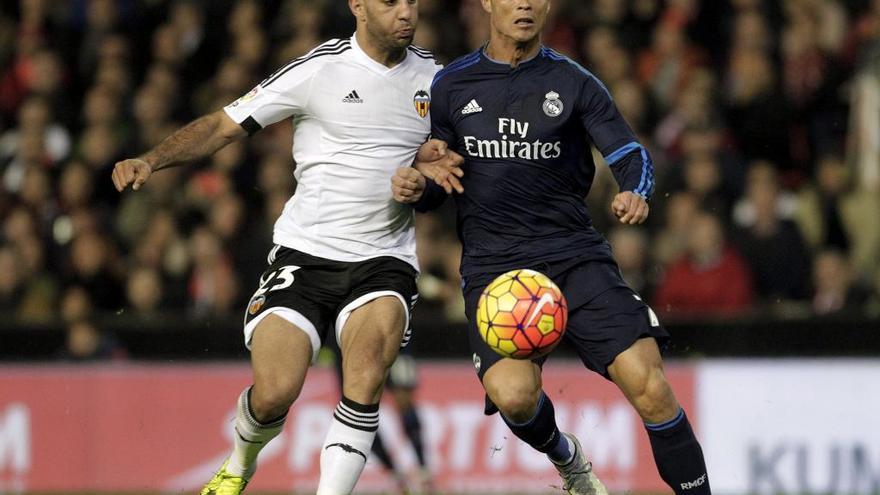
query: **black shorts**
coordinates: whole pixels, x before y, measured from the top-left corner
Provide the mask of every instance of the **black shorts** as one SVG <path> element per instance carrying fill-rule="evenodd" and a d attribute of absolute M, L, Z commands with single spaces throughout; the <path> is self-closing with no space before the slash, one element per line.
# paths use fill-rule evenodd
<path fill-rule="evenodd" d="M 253 332 L 259 322 L 269 314 L 275 314 L 292 323 L 307 333 L 311 341 L 313 357 L 317 356 L 318 351 L 325 341 L 328 331 L 333 327 L 337 339 L 351 312 L 357 308 L 379 297 L 388 296 L 397 297 L 405 308 L 406 320 L 401 347 L 406 346 L 411 338 L 410 313 L 418 297 L 416 284 L 417 272 L 411 265 L 397 258 L 385 256 L 358 262 L 342 262 L 321 258 L 288 248 L 276 245 L 269 254 L 269 267 L 261 276 L 259 287 L 250 300 L 245 315 L 245 343 L 249 348 Z"/>
<path fill-rule="evenodd" d="M 655 314 L 641 298 L 625 284 L 615 263 L 602 261 L 586 261 L 578 264 L 555 265 L 544 263 L 530 268 L 546 274 L 560 287 L 569 305 L 568 323 L 564 337 L 574 348 L 586 367 L 609 379 L 607 367 L 617 356 L 643 337 L 654 337 L 662 349 L 668 344 L 669 335 L 659 322 Z M 481 291 L 500 273 L 482 277 L 477 281 L 468 280 L 464 290 L 469 340 L 475 368 L 481 381 L 486 370 L 503 358 L 485 343 L 480 336 L 475 321 L 476 309 Z M 534 360 L 541 366 L 547 356 Z"/>

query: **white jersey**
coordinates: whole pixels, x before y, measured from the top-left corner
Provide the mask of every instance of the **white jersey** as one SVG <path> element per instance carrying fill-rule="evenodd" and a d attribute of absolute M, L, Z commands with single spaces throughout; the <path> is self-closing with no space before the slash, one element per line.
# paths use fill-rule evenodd
<path fill-rule="evenodd" d="M 359 261 L 382 256 L 392 256 L 408 262 L 417 269 L 412 209 L 393 200 L 390 179 L 398 168 L 410 166 L 418 149 L 430 133 L 429 106 L 431 81 L 440 67 L 428 51 L 410 46 L 402 62 L 390 69 L 369 57 L 352 38 L 328 41 L 278 70 L 250 92 L 224 108 L 225 112 L 250 133 L 292 116 L 295 124 L 293 151 L 297 189 L 274 226 L 274 243 L 320 257 L 340 261 Z"/>

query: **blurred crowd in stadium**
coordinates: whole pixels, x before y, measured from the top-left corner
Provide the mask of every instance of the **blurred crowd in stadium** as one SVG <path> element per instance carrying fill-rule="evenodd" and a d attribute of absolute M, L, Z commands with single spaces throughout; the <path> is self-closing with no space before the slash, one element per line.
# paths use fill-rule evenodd
<path fill-rule="evenodd" d="M 619 108 L 654 155 L 658 189 L 646 227 L 616 227 L 608 205 L 617 186 L 601 164 L 589 202 L 596 226 L 608 236 L 626 280 L 666 316 L 880 314 L 880 0 L 556 0 L 544 42 L 586 66 L 607 84 Z M 24 322 L 64 319 L 87 335 L 93 313 L 238 315 L 256 284 L 271 242 L 271 226 L 294 189 L 290 122 L 275 126 L 220 151 L 209 162 L 158 172 L 139 193 L 116 194 L 109 175 L 115 161 L 142 153 L 187 121 L 232 102 L 279 66 L 326 39 L 350 36 L 354 24 L 344 0 L 22 0 L 2 3 L 0 21 L 0 312 Z M 433 300 L 452 320 L 462 319 L 453 208 L 450 203 L 441 213 L 419 218 L 422 299 Z M 480 46 L 488 36 L 479 0 L 419 0 L 422 17 L 415 44 L 431 49 L 444 64 Z"/>

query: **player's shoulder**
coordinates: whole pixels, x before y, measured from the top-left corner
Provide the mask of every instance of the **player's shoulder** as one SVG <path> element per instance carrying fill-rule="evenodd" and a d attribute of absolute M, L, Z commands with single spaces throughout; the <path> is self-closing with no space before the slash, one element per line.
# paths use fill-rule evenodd
<path fill-rule="evenodd" d="M 264 87 L 275 82 L 294 71 L 315 71 L 324 65 L 343 56 L 351 49 L 351 38 L 345 38 L 343 39 L 335 38 L 327 41 L 317 46 L 305 54 L 291 60 L 284 65 L 280 67 L 260 84 Z"/>
<path fill-rule="evenodd" d="M 436 59 L 433 53 L 429 50 L 425 48 L 415 45 L 409 45 L 407 48 L 408 52 L 416 58 L 425 61 L 424 63 L 429 63 L 435 65 L 439 65 L 439 63 Z"/>
<path fill-rule="evenodd" d="M 455 75 L 460 75 L 465 73 L 467 69 L 474 66 L 480 61 L 482 48 L 481 48 L 471 53 L 463 56 L 456 59 L 441 70 L 436 74 L 432 83 L 432 88 L 442 82 L 447 83 L 453 79 Z"/>
<path fill-rule="evenodd" d="M 540 50 L 540 56 L 549 62 L 557 66 L 559 70 L 566 72 L 577 81 L 596 86 L 607 94 L 608 90 L 602 81 L 590 71 L 580 64 L 572 59 L 546 46 L 542 46 Z"/>
<path fill-rule="evenodd" d="M 414 65 L 420 73 L 425 72 L 432 75 L 439 71 L 442 67 L 439 61 L 438 62 L 431 51 L 415 45 L 411 45 L 406 48 L 411 61 L 409 62 Z"/>

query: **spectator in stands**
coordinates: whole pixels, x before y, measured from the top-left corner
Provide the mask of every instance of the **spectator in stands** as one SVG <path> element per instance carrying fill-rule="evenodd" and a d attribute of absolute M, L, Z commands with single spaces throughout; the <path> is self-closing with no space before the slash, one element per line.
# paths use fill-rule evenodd
<path fill-rule="evenodd" d="M 726 77 L 726 99 L 725 118 L 737 141 L 737 145 L 748 160 L 765 159 L 777 164 L 784 169 L 792 169 L 790 152 L 789 129 L 791 120 L 788 107 L 778 84 L 778 74 L 774 71 L 770 55 L 762 51 L 751 49 L 735 49 L 731 54 Z"/>
<path fill-rule="evenodd" d="M 231 258 L 225 250 L 219 237 L 208 228 L 204 226 L 198 226 L 193 232 L 189 240 L 190 247 L 193 257 L 192 271 L 189 280 L 189 295 L 192 302 L 192 309 L 195 314 L 204 316 L 219 315 L 224 315 L 232 313 L 235 304 L 239 303 L 239 286 L 234 272 Z"/>
<path fill-rule="evenodd" d="M 113 360 L 121 360 L 127 358 L 127 353 L 116 338 L 105 332 L 101 331 L 95 323 L 89 320 L 79 320 L 71 323 L 67 329 L 65 347 L 59 351 L 59 359 L 75 362 L 83 362 Z"/>
<path fill-rule="evenodd" d="M 756 296 L 765 303 L 772 303 L 781 300 L 792 300 L 805 299 L 808 293 L 809 257 L 804 242 L 795 223 L 780 214 L 780 187 L 778 173 L 769 162 L 755 162 L 749 170 L 746 189 L 745 207 L 750 210 L 747 222 L 738 228 L 734 235 L 735 244 L 747 262 L 754 276 Z"/>
<path fill-rule="evenodd" d="M 15 313 L 18 309 L 22 296 L 23 289 L 20 271 L 20 263 L 15 251 L 11 246 L 5 245 L 0 245 L 0 312 L 7 313 Z"/>
<path fill-rule="evenodd" d="M 844 253 L 834 249 L 827 249 L 820 252 L 815 256 L 813 270 L 813 280 L 814 292 L 812 302 L 812 309 L 815 314 L 820 315 L 840 314 L 845 312 L 860 313 L 868 299 L 869 292 L 857 283 L 855 275 Z"/>
<path fill-rule="evenodd" d="M 635 227 L 619 225 L 612 229 L 608 236 L 609 242 L 623 278 L 626 283 L 645 300 L 653 299 L 654 282 L 649 264 L 650 260 L 649 241 L 647 233 L 644 229 Z"/>
<path fill-rule="evenodd" d="M 738 253 L 726 242 L 722 225 L 719 218 L 709 213 L 701 212 L 696 215 L 692 221 L 688 238 L 686 255 L 667 268 L 664 279 L 658 287 L 653 305 L 656 310 L 670 315 L 683 316 L 731 315 L 743 312 L 750 308 L 753 296 L 752 279 L 748 266 Z"/>
<path fill-rule="evenodd" d="M 109 238 L 93 230 L 86 230 L 77 234 L 71 245 L 70 252 L 70 274 L 67 281 L 71 284 L 84 287 L 97 308 L 107 311 L 116 311 L 122 307 L 124 300 L 124 293 L 112 265 L 114 253 Z"/>
<path fill-rule="evenodd" d="M 89 295 L 85 288 L 74 285 L 67 288 L 63 293 L 60 302 L 60 317 L 67 324 L 89 318 L 93 315 L 94 311 L 93 305 Z"/>
<path fill-rule="evenodd" d="M 18 242 L 15 247 L 20 264 L 17 268 L 22 278 L 22 295 L 17 314 L 23 321 L 36 322 L 51 322 L 56 314 L 56 306 L 59 288 L 59 282 L 52 274 L 47 263 L 46 248 L 43 242 L 35 236 L 30 236 Z"/>
<path fill-rule="evenodd" d="M 880 267 L 880 224 L 875 217 L 880 210 L 880 197 L 874 192 L 854 186 L 855 178 L 840 157 L 835 155 L 826 155 L 818 162 L 815 183 L 804 187 L 798 196 L 796 220 L 809 247 L 815 251 L 825 247 L 831 247 L 847 254 L 856 273 L 863 274 L 866 280 L 871 280 Z"/>
<path fill-rule="evenodd" d="M 699 204 L 696 196 L 688 192 L 679 192 L 671 195 L 665 203 L 664 220 L 664 225 L 656 234 L 654 239 L 652 253 L 655 260 L 660 266 L 667 266 L 684 256 L 687 245 L 687 240 L 693 220 L 699 211 Z"/>
<path fill-rule="evenodd" d="M 160 307 L 163 298 L 161 277 L 158 271 L 152 268 L 144 267 L 138 267 L 131 271 L 128 277 L 126 285 L 127 308 L 130 312 L 142 318 L 156 316 L 159 312 Z"/>
<path fill-rule="evenodd" d="M 19 108 L 17 115 L 17 126 L 3 133 L 0 137 L 0 164 L 11 161 L 17 156 L 26 136 L 42 136 L 42 150 L 46 154 L 42 156 L 49 163 L 58 163 L 67 157 L 71 150 L 71 137 L 67 129 L 55 122 L 51 106 L 46 99 L 35 96 L 26 99 Z"/>

